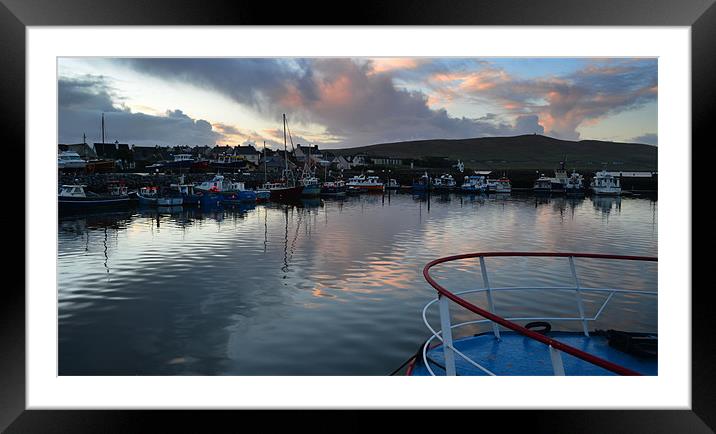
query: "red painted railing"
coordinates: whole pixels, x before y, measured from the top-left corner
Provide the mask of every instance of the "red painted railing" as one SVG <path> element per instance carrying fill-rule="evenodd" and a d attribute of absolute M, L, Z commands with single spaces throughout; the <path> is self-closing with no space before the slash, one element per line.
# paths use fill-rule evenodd
<path fill-rule="evenodd" d="M 657 262 L 658 258 L 654 257 L 580 253 L 517 252 L 484 252 L 482 253 L 472 253 L 450 256 L 437 259 L 430 262 L 423 268 L 423 276 L 432 287 L 436 289 L 440 296 L 444 296 L 461 306 L 495 323 L 554 348 L 620 375 L 638 376 L 640 373 L 598 357 L 526 328 L 481 308 L 452 293 L 440 285 L 430 276 L 429 272 L 432 267 L 442 263 L 464 259 L 486 257 L 562 257 L 643 261 Z"/>

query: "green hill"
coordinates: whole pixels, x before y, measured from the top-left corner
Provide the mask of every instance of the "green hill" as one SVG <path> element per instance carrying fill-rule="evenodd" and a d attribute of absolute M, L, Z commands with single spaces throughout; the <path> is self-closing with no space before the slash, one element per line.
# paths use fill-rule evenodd
<path fill-rule="evenodd" d="M 512 137 L 494 137 L 448 140 L 449 139 L 412 141 L 378 144 L 353 148 L 327 150 L 336 154 L 351 155 L 362 153 L 372 156 L 386 156 L 417 160 L 427 157 L 444 157 L 450 160 L 462 160 L 467 167 L 477 169 L 552 169 L 566 156 L 568 168 L 599 169 L 605 166 L 611 170 L 657 170 L 657 147 L 645 144 L 623 143 L 591 140 L 573 141 L 560 140 L 540 135 L 524 135 Z"/>

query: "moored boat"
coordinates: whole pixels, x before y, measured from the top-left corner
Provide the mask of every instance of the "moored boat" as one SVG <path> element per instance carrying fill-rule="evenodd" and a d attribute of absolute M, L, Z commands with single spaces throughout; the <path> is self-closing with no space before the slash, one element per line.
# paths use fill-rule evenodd
<path fill-rule="evenodd" d="M 433 188 L 436 190 L 445 191 L 449 191 L 453 190 L 456 186 L 456 182 L 451 174 L 443 174 L 442 175 L 433 179 Z"/>
<path fill-rule="evenodd" d="M 158 187 L 154 186 L 145 186 L 141 187 L 137 194 L 138 199 L 140 205 L 157 205 L 158 203 L 159 192 Z"/>
<path fill-rule="evenodd" d="M 180 179 L 179 183 L 170 185 L 181 195 L 183 200 L 182 203 L 184 205 L 194 205 L 198 204 L 201 198 L 200 194 L 195 193 L 194 188 L 194 184 L 188 184 L 184 182 L 184 175 L 182 175 Z"/>
<path fill-rule="evenodd" d="M 425 172 L 418 180 L 414 180 L 412 184 L 412 190 L 417 193 L 424 192 L 428 191 L 432 189 L 432 180 L 430 176 Z"/>
<path fill-rule="evenodd" d="M 270 192 L 270 199 L 274 201 L 299 201 L 303 192 L 303 186 L 297 183 L 293 173 L 288 164 L 287 152 L 286 123 L 287 123 L 285 114 L 283 114 L 284 151 L 284 155 L 285 167 L 283 171 L 281 180 L 278 182 L 265 184 L 265 186 Z"/>
<path fill-rule="evenodd" d="M 255 191 L 256 197 L 256 201 L 259 202 L 265 202 L 269 200 L 270 200 L 270 190 L 263 188 L 257 188 Z"/>
<path fill-rule="evenodd" d="M 485 181 L 485 177 L 481 175 L 470 175 L 464 177 L 464 181 L 461 187 L 461 192 L 473 194 L 486 192 L 487 188 Z"/>
<path fill-rule="evenodd" d="M 334 181 L 330 181 L 324 182 L 321 188 L 321 195 L 328 196 L 345 196 L 347 193 L 347 189 L 345 181 L 341 180 L 336 180 Z"/>
<path fill-rule="evenodd" d="M 62 185 L 58 194 L 58 207 L 60 211 L 66 211 L 78 209 L 85 209 L 95 207 L 106 207 L 127 206 L 130 202 L 130 196 L 128 195 L 126 187 L 122 186 L 116 193 L 100 194 L 85 191 L 86 185 L 78 184 L 69 184 L 67 185 Z"/>
<path fill-rule="evenodd" d="M 621 187 L 619 178 L 612 175 L 605 170 L 596 173 L 590 185 L 594 194 L 599 195 L 612 195 L 617 196 L 621 194 Z"/>
<path fill-rule="evenodd" d="M 380 180 L 378 176 L 373 176 L 359 175 L 349 178 L 345 185 L 350 189 L 351 188 L 357 189 L 363 191 L 384 191 L 384 184 Z"/>
<path fill-rule="evenodd" d="M 584 194 L 583 176 L 577 173 L 574 169 L 571 175 L 567 178 L 565 186 L 565 191 L 567 195 L 577 195 Z"/>
<path fill-rule="evenodd" d="M 63 151 L 58 154 L 58 170 L 78 170 L 85 169 L 87 165 L 87 162 L 81 158 L 77 152 L 69 151 Z"/>
<path fill-rule="evenodd" d="M 547 177 L 542 173 L 539 178 L 535 182 L 533 186 L 533 192 L 538 193 L 547 194 L 551 193 L 552 189 L 552 178 Z"/>
<path fill-rule="evenodd" d="M 503 176 L 503 177 L 493 181 L 490 187 L 490 192 L 493 193 L 503 194 L 504 193 L 511 193 L 511 182 L 509 178 Z"/>

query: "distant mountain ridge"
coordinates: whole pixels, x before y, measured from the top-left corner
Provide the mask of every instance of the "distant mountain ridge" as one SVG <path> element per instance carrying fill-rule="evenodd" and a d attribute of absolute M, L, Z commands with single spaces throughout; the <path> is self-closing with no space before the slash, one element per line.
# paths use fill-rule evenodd
<path fill-rule="evenodd" d="M 598 169 L 606 166 L 610 170 L 657 170 L 657 147 L 652 145 L 591 140 L 574 141 L 562 140 L 539 135 L 522 135 L 510 137 L 490 137 L 463 139 L 438 139 L 387 143 L 351 148 L 326 150 L 339 155 L 353 155 L 361 153 L 371 156 L 386 156 L 407 159 L 419 159 L 425 157 L 446 157 L 451 160 L 462 160 L 468 167 L 491 169 L 553 169 L 566 155 L 567 167 Z"/>

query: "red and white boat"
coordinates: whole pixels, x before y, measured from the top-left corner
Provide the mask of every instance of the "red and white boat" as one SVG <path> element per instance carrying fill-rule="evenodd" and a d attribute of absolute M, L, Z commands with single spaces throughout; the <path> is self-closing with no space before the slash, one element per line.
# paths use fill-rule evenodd
<path fill-rule="evenodd" d="M 356 189 L 368 191 L 384 191 L 384 184 L 380 180 L 379 176 L 371 176 L 359 175 L 351 178 L 346 182 L 346 186 L 350 189 Z"/>

